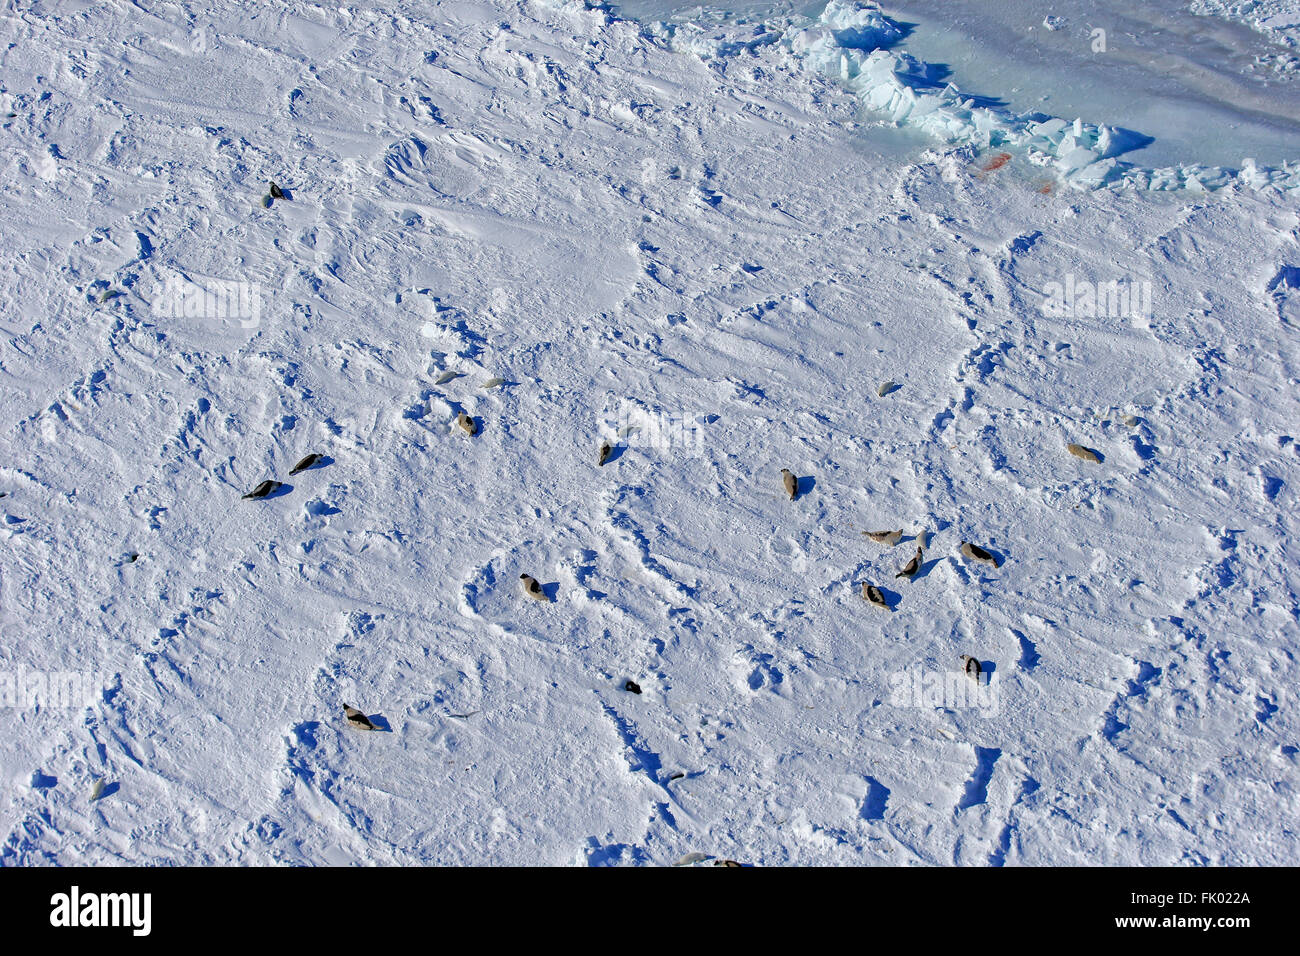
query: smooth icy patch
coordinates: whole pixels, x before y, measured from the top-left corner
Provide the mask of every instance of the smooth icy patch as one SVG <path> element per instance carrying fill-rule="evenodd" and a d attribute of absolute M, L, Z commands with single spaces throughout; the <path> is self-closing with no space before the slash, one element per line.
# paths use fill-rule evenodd
<path fill-rule="evenodd" d="M 1279 72 L 1260 62 L 1287 52 L 1268 37 L 1240 23 L 1189 15 L 1184 0 L 1151 0 L 1137 4 L 1120 0 L 1070 0 L 1017 4 L 939 0 L 898 0 L 883 5 L 890 17 L 914 25 L 906 37 L 906 50 L 921 59 L 948 68 L 953 82 L 963 90 L 995 98 L 1017 112 L 1035 111 L 1130 129 L 1150 138 L 1149 144 L 1125 157 L 1146 167 L 1198 163 L 1239 167 L 1247 156 L 1269 166 L 1300 158 L 1300 75 Z M 1055 29 L 1045 26 L 1045 13 L 1055 16 Z"/>
<path fill-rule="evenodd" d="M 1292 189 L 1300 185 L 1300 123 L 1293 115 L 1295 77 L 1258 68 L 1275 45 L 1240 24 L 1171 10 L 1169 0 L 1128 13 L 1122 6 L 1104 8 L 1104 36 L 1095 36 L 1092 18 L 1051 14 L 1031 19 L 1022 7 L 987 8 L 927 1 L 897 5 L 897 18 L 886 16 L 876 3 L 834 0 L 807 16 L 808 8 L 787 4 L 747 4 L 689 8 L 673 3 L 648 3 L 627 8 L 648 18 L 655 13 L 676 16 L 650 27 L 677 48 L 708 59 L 757 52 L 774 45 L 786 51 L 793 65 L 845 82 L 871 113 L 899 126 L 915 127 L 946 144 L 1017 150 L 1077 188 L 1120 186 L 1154 190 L 1210 190 L 1232 185 Z M 766 21 L 756 14 L 768 7 Z"/>

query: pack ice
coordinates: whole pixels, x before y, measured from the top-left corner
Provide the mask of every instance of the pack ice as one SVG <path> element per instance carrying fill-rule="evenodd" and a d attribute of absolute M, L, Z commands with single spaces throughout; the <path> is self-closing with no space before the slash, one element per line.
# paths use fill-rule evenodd
<path fill-rule="evenodd" d="M 1117 164 L 1105 127 L 999 113 L 922 84 L 889 19 L 865 4 L 832 3 L 814 17 L 650 25 L 587 6 L 496 0 L 260 5 L 219 0 L 203 5 L 28 4 L 8 13 L 0 83 L 0 662 L 0 863 L 11 864 L 1043 865 L 1296 863 L 1297 737 L 1300 242 L 1295 169 L 1157 171 Z"/>

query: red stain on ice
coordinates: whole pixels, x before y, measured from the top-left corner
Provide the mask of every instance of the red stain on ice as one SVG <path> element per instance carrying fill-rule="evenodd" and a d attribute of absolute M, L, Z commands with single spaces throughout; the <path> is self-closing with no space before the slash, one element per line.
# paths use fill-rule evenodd
<path fill-rule="evenodd" d="M 1003 152 L 996 155 L 980 168 L 986 172 L 996 170 L 1007 164 L 1012 159 L 1011 154 Z"/>

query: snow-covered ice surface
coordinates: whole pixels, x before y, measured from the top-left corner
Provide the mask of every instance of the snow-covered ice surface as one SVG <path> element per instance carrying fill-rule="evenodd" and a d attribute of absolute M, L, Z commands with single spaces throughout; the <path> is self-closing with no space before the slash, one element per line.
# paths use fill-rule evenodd
<path fill-rule="evenodd" d="M 1281 45 L 1294 49 L 1300 48 L 1300 3 L 1295 0 L 1189 0 L 1189 10 L 1200 15 L 1216 15 L 1226 19 L 1248 24 L 1255 29 L 1268 35 Z M 1279 64 L 1281 69 L 1292 70 L 1296 68 Z"/>
<path fill-rule="evenodd" d="M 0 862 L 669 864 L 691 852 L 761 864 L 1297 863 L 1297 488 L 1300 484 L 1300 195 L 1233 177 L 1215 192 L 1070 189 L 1059 168 L 972 144 L 927 150 L 869 116 L 849 83 L 803 68 L 790 20 L 718 27 L 738 36 L 699 57 L 664 30 L 575 4 L 386 1 L 364 11 L 310 3 L 19 4 L 3 11 L 0 244 L 0 686 L 12 706 L 0 758 Z M 1149 289 L 1149 313 L 1044 310 L 1053 288 L 1118 280 Z M 897 690 L 958 669 L 965 653 L 992 673 L 982 708 Z M 89 689 L 89 706 L 24 705 L 23 682 L 68 673 Z M 923 528 L 931 540 L 915 580 L 894 579 Z M 1003 558 L 997 570 L 960 559 L 964 539 Z M 343 725 L 345 702 L 386 728 L 370 734 Z M 596 446 L 632 422 L 607 465 L 596 467 Z M 892 613 L 859 598 L 862 580 L 884 587 Z M 239 497 L 268 477 L 286 486 L 263 502 Z M 859 534 L 889 527 L 907 536 L 890 550 Z M 169 289 L 225 292 L 176 309 Z M 552 601 L 526 600 L 520 574 L 536 575 Z M 1100 465 L 1067 455 L 1069 441 L 1101 451 Z M 797 500 L 784 497 L 782 467 L 802 478 Z M 309 451 L 327 456 L 316 469 L 286 474 Z M 482 426 L 473 438 L 452 425 L 462 410 Z M 269 179 L 289 196 L 262 206 Z"/>

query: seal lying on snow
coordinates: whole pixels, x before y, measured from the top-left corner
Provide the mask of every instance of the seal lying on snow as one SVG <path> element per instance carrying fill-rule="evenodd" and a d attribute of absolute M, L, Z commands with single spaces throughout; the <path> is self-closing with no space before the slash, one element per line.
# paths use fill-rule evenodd
<path fill-rule="evenodd" d="M 963 556 L 975 561 L 989 564 L 996 568 L 1000 567 L 1000 562 L 991 553 L 980 547 L 962 540 L 960 552 Z"/>
<path fill-rule="evenodd" d="M 265 480 L 250 492 L 242 496 L 242 499 L 260 499 L 265 498 L 283 486 L 280 482 L 272 480 Z"/>
<path fill-rule="evenodd" d="M 344 708 L 347 722 L 350 726 L 366 730 L 377 730 L 378 728 L 370 721 L 366 715 L 359 710 L 348 705 L 344 704 Z"/>
<path fill-rule="evenodd" d="M 918 547 L 915 554 L 905 567 L 895 576 L 911 578 L 919 571 L 923 553 L 923 549 Z"/>
<path fill-rule="evenodd" d="M 877 587 L 863 581 L 861 596 L 875 606 L 891 610 L 888 603 L 884 597 L 882 591 Z"/>
<path fill-rule="evenodd" d="M 542 588 L 538 580 L 527 574 L 521 574 L 520 578 L 523 583 L 525 591 L 528 595 L 536 600 L 543 602 L 549 601 L 548 597 Z"/>
<path fill-rule="evenodd" d="M 323 456 L 316 453 L 312 453 L 303 458 L 290 470 L 289 475 L 293 476 L 305 470 L 312 468 L 321 461 Z"/>
<path fill-rule="evenodd" d="M 891 547 L 897 544 L 901 538 L 903 533 L 902 528 L 895 531 L 861 532 L 874 541 Z"/>

